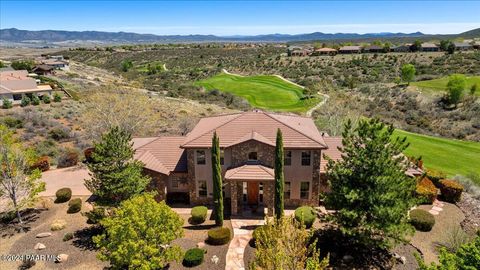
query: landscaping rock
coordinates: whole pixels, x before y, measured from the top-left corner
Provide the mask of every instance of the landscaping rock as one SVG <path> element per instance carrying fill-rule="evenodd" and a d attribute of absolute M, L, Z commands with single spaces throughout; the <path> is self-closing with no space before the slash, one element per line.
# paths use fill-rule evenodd
<path fill-rule="evenodd" d="M 62 263 L 67 261 L 69 256 L 68 254 L 59 254 L 56 260 L 57 263 Z"/>
<path fill-rule="evenodd" d="M 198 242 L 196 246 L 198 248 L 204 248 L 205 246 L 205 242 Z"/>
<path fill-rule="evenodd" d="M 401 256 L 399 260 L 402 264 L 406 264 L 407 260 L 405 256 Z"/>
<path fill-rule="evenodd" d="M 49 237 L 53 234 L 49 232 L 43 232 L 45 233 L 40 233 L 36 235 L 36 238 L 42 238 Z"/>
<path fill-rule="evenodd" d="M 349 263 L 350 263 L 354 260 L 353 256 L 349 255 L 344 255 L 342 258 L 343 261 L 348 264 Z"/>
<path fill-rule="evenodd" d="M 37 243 L 34 247 L 35 250 L 42 250 L 46 248 L 46 246 L 42 243 Z"/>

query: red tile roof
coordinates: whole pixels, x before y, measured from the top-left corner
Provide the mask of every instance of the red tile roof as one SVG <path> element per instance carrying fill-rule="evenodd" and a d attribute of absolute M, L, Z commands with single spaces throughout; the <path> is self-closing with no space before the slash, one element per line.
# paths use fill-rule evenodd
<path fill-rule="evenodd" d="M 247 180 L 245 181 L 252 180 L 274 180 L 274 169 L 257 164 L 248 164 L 242 166 L 230 169 L 226 171 L 225 175 L 225 179 L 230 180 Z"/>
<path fill-rule="evenodd" d="M 286 148 L 315 148 L 323 149 L 327 147 L 320 133 L 317 129 L 312 119 L 310 118 L 293 115 L 286 115 L 269 113 L 261 111 L 251 111 L 243 113 L 203 118 L 188 135 L 182 147 L 187 148 L 207 148 L 211 146 L 211 139 L 215 130 L 219 138 L 221 147 L 227 147 L 243 141 L 250 136 L 253 139 L 269 144 L 273 145 L 276 139 L 276 133 L 278 128 L 282 129 L 284 146 Z"/>
<path fill-rule="evenodd" d="M 324 154 L 335 161 L 338 160 L 342 158 L 341 155 L 342 154 L 338 148 L 338 147 L 342 147 L 342 137 L 324 137 L 324 140 L 326 144 L 327 144 L 329 148 L 322 151 L 322 155 L 320 163 L 320 172 L 322 173 L 326 172 L 326 166 L 328 162 L 327 161 L 323 156 Z"/>
<path fill-rule="evenodd" d="M 186 137 L 180 136 L 166 136 L 164 137 L 136 138 L 132 139 L 136 152 L 134 158 L 141 161 L 145 164 L 145 168 L 168 175 L 173 171 L 178 172 L 182 172 L 187 171 L 187 160 L 185 150 L 180 147 Z"/>

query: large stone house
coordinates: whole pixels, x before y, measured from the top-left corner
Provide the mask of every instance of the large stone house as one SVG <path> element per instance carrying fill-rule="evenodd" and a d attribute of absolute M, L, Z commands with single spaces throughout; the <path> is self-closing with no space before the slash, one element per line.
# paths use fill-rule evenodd
<path fill-rule="evenodd" d="M 268 215 L 273 213 L 274 187 L 274 159 L 276 135 L 277 129 L 282 130 L 285 156 L 284 164 L 285 186 L 285 206 L 292 207 L 302 205 L 318 205 L 320 193 L 328 190 L 325 172 L 327 161 L 321 156 L 326 155 L 333 159 L 341 159 L 341 154 L 337 147 L 341 145 L 341 138 L 327 136 L 319 132 L 311 118 L 293 115 L 275 114 L 256 110 L 247 112 L 203 118 L 187 136 L 139 138 L 134 138 L 135 158 L 144 163 L 145 172 L 152 177 L 152 187 L 158 191 L 160 199 L 173 200 L 183 198 L 191 205 L 212 204 L 213 191 L 211 157 L 211 144 L 214 131 L 219 136 L 221 152 L 221 163 L 225 197 L 231 201 L 231 214 L 239 214 L 246 209 L 267 209 Z"/>

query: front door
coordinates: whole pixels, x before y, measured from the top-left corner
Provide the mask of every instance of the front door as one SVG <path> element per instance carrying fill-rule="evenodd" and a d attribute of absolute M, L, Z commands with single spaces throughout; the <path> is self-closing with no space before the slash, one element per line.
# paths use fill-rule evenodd
<path fill-rule="evenodd" d="M 248 205 L 257 205 L 259 200 L 259 183 L 257 182 L 248 182 L 247 185 L 247 199 Z"/>

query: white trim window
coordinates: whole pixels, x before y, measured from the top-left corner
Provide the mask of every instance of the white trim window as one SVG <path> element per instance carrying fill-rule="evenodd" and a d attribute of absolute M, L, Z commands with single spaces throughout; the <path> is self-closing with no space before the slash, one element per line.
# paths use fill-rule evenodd
<path fill-rule="evenodd" d="M 284 158 L 284 165 L 287 166 L 291 166 L 292 156 L 292 151 L 285 151 Z"/>
<path fill-rule="evenodd" d="M 196 150 L 196 164 L 199 165 L 205 165 L 206 163 L 206 154 L 205 150 Z"/>

